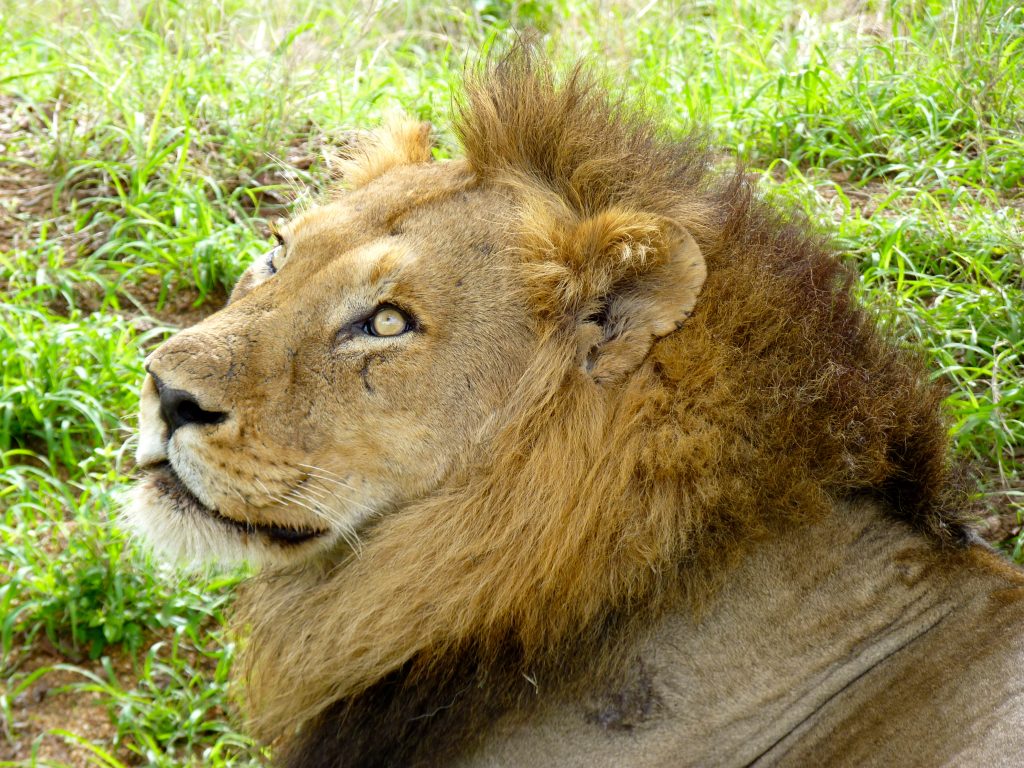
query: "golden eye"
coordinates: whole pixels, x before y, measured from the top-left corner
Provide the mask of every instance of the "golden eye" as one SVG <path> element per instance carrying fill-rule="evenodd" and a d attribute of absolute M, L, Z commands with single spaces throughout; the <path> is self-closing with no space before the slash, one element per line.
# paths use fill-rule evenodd
<path fill-rule="evenodd" d="M 368 324 L 368 332 L 375 336 L 388 337 L 400 335 L 409 329 L 409 322 L 407 318 L 401 311 L 394 307 L 383 307 L 374 314 Z"/>

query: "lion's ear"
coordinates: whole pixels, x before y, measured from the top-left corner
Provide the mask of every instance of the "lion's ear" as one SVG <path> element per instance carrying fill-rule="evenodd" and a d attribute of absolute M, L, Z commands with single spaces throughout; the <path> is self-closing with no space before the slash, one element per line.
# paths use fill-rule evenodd
<path fill-rule="evenodd" d="M 581 219 L 556 195 L 526 194 L 521 202 L 519 239 L 525 256 L 526 284 L 539 314 L 559 324 L 572 323 L 576 336 L 577 362 L 599 384 L 615 383 L 637 368 L 657 340 L 681 327 L 692 311 L 706 276 L 705 261 L 698 245 L 689 232 L 674 220 L 615 204 L 597 214 Z"/>
<path fill-rule="evenodd" d="M 621 236 L 611 238 L 603 257 L 615 274 L 606 290 L 590 298 L 579 326 L 579 347 L 580 363 L 596 382 L 603 384 L 615 383 L 638 367 L 656 340 L 680 328 L 691 313 L 706 276 L 705 261 L 697 244 L 689 233 L 671 224 L 661 224 L 656 236 L 647 235 L 639 241 L 627 231 Z"/>
<path fill-rule="evenodd" d="M 349 188 L 359 188 L 397 166 L 427 162 L 432 159 L 431 127 L 429 123 L 419 121 L 400 113 L 391 116 L 377 129 L 356 138 L 343 156 L 330 158 L 331 169 Z"/>

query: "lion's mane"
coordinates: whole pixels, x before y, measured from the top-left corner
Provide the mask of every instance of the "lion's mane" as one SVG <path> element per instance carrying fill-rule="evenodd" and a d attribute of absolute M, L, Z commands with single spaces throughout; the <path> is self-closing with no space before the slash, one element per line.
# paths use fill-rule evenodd
<path fill-rule="evenodd" d="M 262 575 L 248 584 L 238 620 L 246 639 L 242 665 L 248 714 L 258 735 L 280 740 L 284 764 L 322 765 L 443 763 L 446 752 L 467 747 L 496 719 L 527 708 L 537 693 L 570 692 L 576 684 L 615 672 L 616 649 L 669 608 L 700 607 L 745 547 L 770 531 L 827 515 L 838 498 L 867 493 L 885 499 L 892 514 L 942 542 L 955 546 L 968 536 L 957 514 L 962 502 L 948 462 L 947 430 L 939 409 L 944 390 L 930 381 L 919 359 L 885 338 L 852 296 L 852 277 L 803 217 L 757 195 L 741 171 L 720 172 L 701 132 L 667 136 L 642 112 L 609 97 L 599 78 L 579 68 L 561 80 L 522 47 L 469 79 L 455 128 L 480 184 L 513 184 L 520 199 L 554 196 L 579 216 L 593 216 L 613 205 L 679 220 L 697 239 L 709 272 L 693 315 L 680 330 L 657 342 L 643 365 L 619 387 L 598 387 L 578 368 L 571 330 L 557 321 L 543 322 L 541 351 L 473 460 L 435 493 L 386 517 L 368 534 L 360 553 L 340 565 Z M 525 272 L 545 256 L 528 253 L 536 230 L 529 203 L 503 216 L 517 217 Z M 545 317 L 545 293 L 538 287 L 530 295 L 539 317 Z"/>

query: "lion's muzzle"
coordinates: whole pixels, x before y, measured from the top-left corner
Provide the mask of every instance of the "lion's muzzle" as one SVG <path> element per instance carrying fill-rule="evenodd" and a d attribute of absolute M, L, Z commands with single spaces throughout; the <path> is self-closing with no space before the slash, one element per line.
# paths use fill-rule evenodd
<path fill-rule="evenodd" d="M 221 423 L 226 419 L 228 414 L 223 411 L 212 411 L 202 408 L 197 398 L 186 390 L 174 388 L 167 385 L 155 374 L 147 369 L 154 381 L 159 397 L 159 416 L 167 427 L 169 439 L 178 428 L 192 424 L 208 425 Z"/>

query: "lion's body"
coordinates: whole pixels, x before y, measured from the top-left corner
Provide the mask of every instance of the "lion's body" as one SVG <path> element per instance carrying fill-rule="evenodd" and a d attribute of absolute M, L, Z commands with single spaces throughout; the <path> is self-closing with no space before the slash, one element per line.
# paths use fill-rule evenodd
<path fill-rule="evenodd" d="M 514 715 L 496 719 L 487 730 L 465 732 L 461 721 L 478 722 L 479 713 L 448 714 L 462 702 L 488 701 L 487 693 L 450 685 L 418 711 L 433 728 L 389 716 L 387 705 L 377 701 L 358 717 L 324 722 L 293 755 L 289 765 L 316 768 L 341 765 L 451 765 L 460 768 L 587 768 L 715 766 L 1018 766 L 1024 753 L 1024 610 L 1024 574 L 980 543 L 951 554 L 897 521 L 877 503 L 864 499 L 840 505 L 815 526 L 797 526 L 764 540 L 728 574 L 727 582 L 699 619 L 689 611 L 667 613 L 618 650 L 616 673 L 586 682 L 568 695 L 535 679 L 517 681 L 529 704 Z M 413 732 L 428 748 L 409 750 Z"/>
<path fill-rule="evenodd" d="M 961 518 L 964 495 L 950 463 L 939 388 L 916 357 L 886 339 L 852 297 L 852 278 L 805 220 L 760 198 L 741 173 L 719 173 L 699 133 L 668 138 L 644 116 L 614 102 L 583 72 L 562 83 L 521 50 L 472 84 L 457 128 L 467 157 L 434 164 L 423 125 L 398 121 L 381 130 L 346 167 L 351 189 L 285 227 L 281 246 L 246 272 L 226 309 L 167 342 L 148 359 L 140 419 L 139 464 L 149 471 L 124 519 L 170 552 L 186 557 L 241 556 L 270 563 L 239 601 L 247 714 L 257 736 L 276 743 L 278 760 L 290 766 L 546 765 L 744 764 L 759 758 L 805 764 L 897 757 L 907 764 L 1006 754 L 1019 724 L 1020 574 L 976 546 Z M 928 724 L 943 731 L 920 744 Z"/>
<path fill-rule="evenodd" d="M 588 768 L 714 766 L 1018 766 L 1024 758 L 1024 620 L 1024 575 L 978 544 L 955 556 L 939 551 L 867 504 L 859 504 L 815 526 L 796 529 L 761 546 L 730 575 L 728 583 L 700 622 L 687 613 L 664 617 L 627 655 L 624 679 L 565 702 L 555 698 L 525 721 L 500 728 L 457 765 L 463 768 L 549 766 Z"/>

